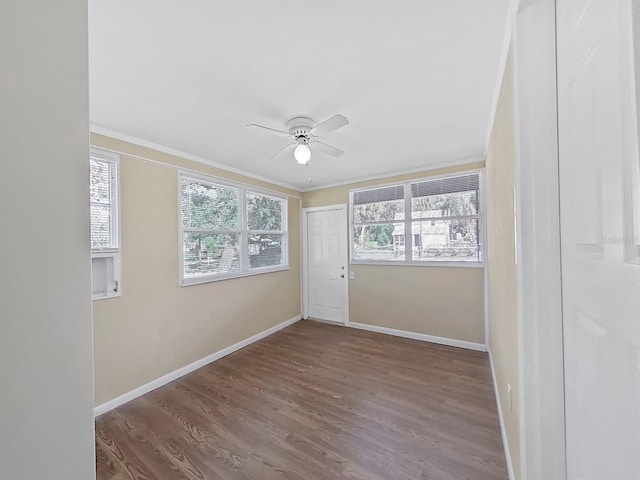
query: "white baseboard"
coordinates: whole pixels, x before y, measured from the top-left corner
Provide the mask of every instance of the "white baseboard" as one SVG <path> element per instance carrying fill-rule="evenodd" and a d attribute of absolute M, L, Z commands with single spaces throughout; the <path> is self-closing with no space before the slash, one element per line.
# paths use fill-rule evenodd
<path fill-rule="evenodd" d="M 498 385 L 493 361 L 491 351 L 488 350 L 492 375 L 499 419 L 500 427 L 504 449 L 509 479 L 510 480 L 515 480 L 514 472 L 511 457 L 505 426 Z"/>
<path fill-rule="evenodd" d="M 487 350 L 486 345 L 482 344 L 460 340 L 434 336 L 430 335 L 389 328 L 366 324 L 353 322 L 349 322 L 348 327 L 380 333 L 407 338 L 433 343 L 450 346 L 485 352 Z"/>
<path fill-rule="evenodd" d="M 208 356 L 176 370 L 115 398 L 94 408 L 94 416 L 99 416 L 119 406 L 145 394 L 219 359 L 253 343 L 270 335 L 286 327 L 295 323 L 301 319 L 301 314 L 290 319 L 214 353 Z"/>

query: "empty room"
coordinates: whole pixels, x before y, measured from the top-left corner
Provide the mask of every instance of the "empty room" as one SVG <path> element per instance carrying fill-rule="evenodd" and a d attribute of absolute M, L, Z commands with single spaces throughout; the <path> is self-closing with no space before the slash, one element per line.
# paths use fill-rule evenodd
<path fill-rule="evenodd" d="M 0 151 L 3 159 L 0 324 L 0 478 L 20 480 L 625 480 L 640 479 L 640 4 L 632 0 L 599 0 L 295 1 L 7 0 L 0 5 Z"/>

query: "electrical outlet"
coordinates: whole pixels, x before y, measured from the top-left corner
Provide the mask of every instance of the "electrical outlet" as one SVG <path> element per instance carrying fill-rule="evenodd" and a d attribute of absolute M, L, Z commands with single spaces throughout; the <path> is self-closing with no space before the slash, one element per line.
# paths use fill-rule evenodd
<path fill-rule="evenodd" d="M 355 273 L 353 272 L 349 272 L 349 278 L 350 280 L 354 280 L 355 278 Z"/>
<path fill-rule="evenodd" d="M 512 411 L 512 388 L 510 384 L 507 384 L 508 401 L 508 405 L 509 411 Z"/>

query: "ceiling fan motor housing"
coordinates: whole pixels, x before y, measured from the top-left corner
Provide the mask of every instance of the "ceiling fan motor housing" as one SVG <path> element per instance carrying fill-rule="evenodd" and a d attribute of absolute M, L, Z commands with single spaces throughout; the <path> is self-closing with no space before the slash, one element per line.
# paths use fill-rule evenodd
<path fill-rule="evenodd" d="M 310 131 L 315 127 L 315 123 L 312 118 L 306 117 L 294 117 L 287 122 L 287 127 L 291 136 L 296 140 L 302 137 L 308 140 L 312 137 Z"/>

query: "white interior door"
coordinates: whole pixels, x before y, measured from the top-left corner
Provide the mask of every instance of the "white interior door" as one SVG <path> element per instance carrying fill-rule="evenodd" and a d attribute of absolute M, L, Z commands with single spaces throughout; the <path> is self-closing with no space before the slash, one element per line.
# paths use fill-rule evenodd
<path fill-rule="evenodd" d="M 347 222 L 346 205 L 324 209 L 305 209 L 304 213 L 306 221 L 306 255 L 307 315 L 312 318 L 341 323 L 346 323 L 348 318 L 347 263 Z"/>
<path fill-rule="evenodd" d="M 632 4 L 638 0 L 557 0 L 559 136 L 565 377 L 567 472 L 569 480 L 640 480 L 640 238 L 638 234 L 640 206 L 638 140 L 634 78 Z"/>

